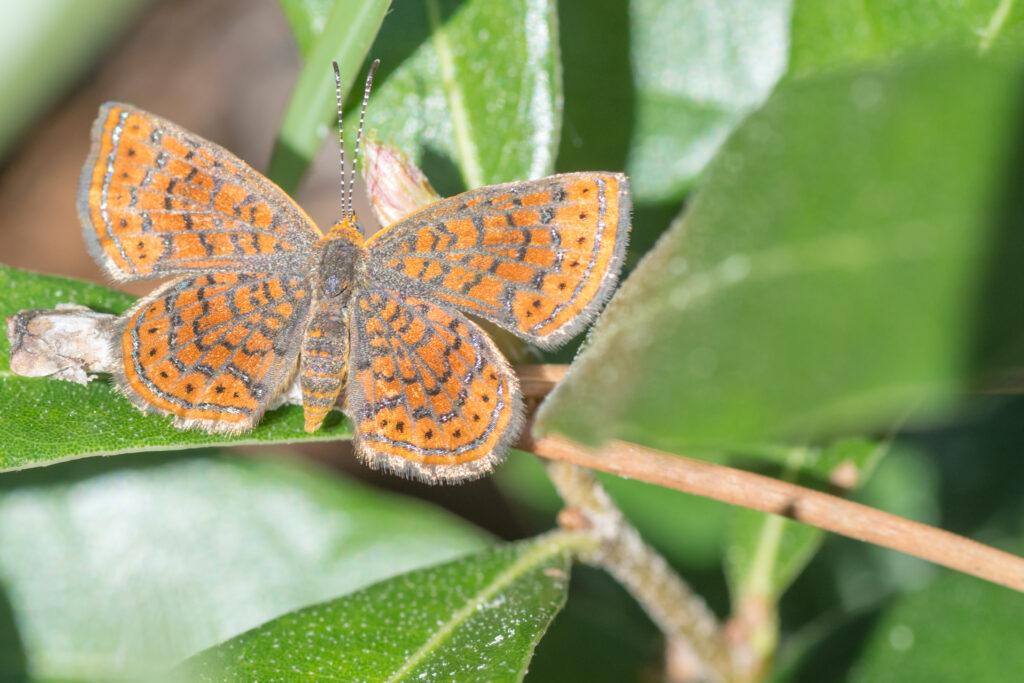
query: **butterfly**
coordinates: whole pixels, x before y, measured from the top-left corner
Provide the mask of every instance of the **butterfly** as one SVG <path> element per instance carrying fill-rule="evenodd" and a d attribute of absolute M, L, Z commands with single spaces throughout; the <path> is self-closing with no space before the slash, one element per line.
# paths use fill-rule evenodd
<path fill-rule="evenodd" d="M 524 411 L 516 376 L 489 336 L 464 313 L 485 319 L 547 349 L 579 333 L 612 292 L 625 250 L 631 209 L 628 181 L 621 173 L 581 172 L 484 187 L 433 203 L 364 240 L 350 206 L 341 220 L 325 232 L 280 188 L 224 149 L 168 121 L 127 104 L 107 103 L 101 107 L 92 132 L 92 147 L 80 179 L 78 206 L 89 251 L 111 277 L 120 281 L 173 276 L 118 319 L 114 345 L 121 362 L 114 374 L 115 387 L 143 412 L 170 414 L 176 427 L 232 434 L 251 430 L 283 389 L 299 375 L 306 431 L 316 431 L 343 394 L 342 409 L 352 422 L 356 454 L 369 465 L 428 482 L 457 482 L 486 475 L 503 456 L 522 428 Z"/>

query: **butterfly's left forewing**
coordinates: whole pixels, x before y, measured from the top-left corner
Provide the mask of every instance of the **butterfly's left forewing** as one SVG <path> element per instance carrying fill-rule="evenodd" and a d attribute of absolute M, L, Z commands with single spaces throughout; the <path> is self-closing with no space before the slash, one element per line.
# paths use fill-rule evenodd
<path fill-rule="evenodd" d="M 278 187 L 228 151 L 150 113 L 125 105 L 109 102 L 102 107 L 94 126 L 92 149 L 80 177 L 78 208 L 89 250 L 108 274 L 121 281 L 181 273 L 202 273 L 214 271 L 274 272 L 305 276 L 314 265 L 312 248 L 322 234 L 309 217 Z"/>
<path fill-rule="evenodd" d="M 369 290 L 358 294 L 352 302 L 350 366 L 345 408 L 355 427 L 357 454 L 373 466 L 431 482 L 452 482 L 476 478 L 489 472 L 518 434 L 524 415 L 516 377 L 491 340 L 476 325 L 457 312 L 421 299 L 383 290 Z"/>

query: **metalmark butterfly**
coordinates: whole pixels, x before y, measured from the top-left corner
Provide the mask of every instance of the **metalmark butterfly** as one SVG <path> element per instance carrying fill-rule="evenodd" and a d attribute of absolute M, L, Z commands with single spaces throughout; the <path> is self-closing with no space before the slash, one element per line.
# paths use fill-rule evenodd
<path fill-rule="evenodd" d="M 489 472 L 521 431 L 523 409 L 516 376 L 488 336 L 460 310 L 490 321 L 542 347 L 554 347 L 582 329 L 612 291 L 626 246 L 631 205 L 627 179 L 620 174 L 585 172 L 484 187 L 427 206 L 365 240 L 351 210 L 325 233 L 280 188 L 225 150 L 165 120 L 123 103 L 103 104 L 92 133 L 93 145 L 81 176 L 78 205 L 90 253 L 118 281 L 175 276 L 120 317 L 116 344 L 122 363 L 115 373 L 117 388 L 143 411 L 172 414 L 175 426 L 235 434 L 252 429 L 281 390 L 299 373 L 307 432 L 316 430 L 344 391 L 343 409 L 353 423 L 357 454 L 370 465 L 431 482 L 468 480 Z"/>

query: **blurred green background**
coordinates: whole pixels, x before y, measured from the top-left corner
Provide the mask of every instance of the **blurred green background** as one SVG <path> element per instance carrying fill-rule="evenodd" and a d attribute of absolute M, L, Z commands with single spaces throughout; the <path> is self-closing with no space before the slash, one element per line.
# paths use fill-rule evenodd
<path fill-rule="evenodd" d="M 395 1 L 373 43 L 384 3 L 104 0 L 92 2 L 0 2 L 0 261 L 15 268 L 104 282 L 82 244 L 73 198 L 95 108 L 105 100 L 129 101 L 220 143 L 289 188 L 321 225 L 338 214 L 336 147 L 328 143 L 334 89 L 323 56 L 342 57 L 352 81 L 362 79 L 365 52 L 383 59 L 367 127 L 407 151 L 445 195 L 479 184 L 582 169 L 625 170 L 632 178 L 635 204 L 627 283 L 596 328 L 570 379 L 542 410 L 542 428 L 590 441 L 615 437 L 793 479 L 1017 553 L 1024 551 L 1024 407 L 1013 370 L 1021 366 L 1024 284 L 1016 261 L 1024 246 L 1021 206 L 1024 10 L 1015 2 L 728 0 Z M 514 451 L 494 478 L 458 487 L 430 488 L 376 474 L 354 463 L 348 442 L 283 446 L 298 414 L 281 410 L 243 449 L 159 452 L 218 440 L 182 435 L 136 413 L 99 383 L 86 388 L 13 378 L 0 340 L 0 459 L 6 468 L 50 466 L 0 475 L 0 677 L 12 680 L 138 680 L 289 610 L 361 590 L 377 580 L 550 529 L 559 503 L 536 458 Z M 778 609 L 778 647 L 765 676 L 775 681 L 1016 681 L 1023 670 L 1020 595 L 893 553 L 673 491 L 601 476 L 626 514 L 723 618 L 757 598 Z M 577 566 L 566 605 L 538 646 L 526 680 L 649 681 L 662 676 L 661 637 L 630 597 L 604 573 Z M 131 300 L 97 288 L 5 269 L 0 274 L 0 313 L 76 300 L 117 312 Z M 60 462 L 64 458 L 137 449 L 157 452 Z M 569 362 L 579 343 L 545 357 Z M 853 482 L 833 478 L 843 465 L 854 468 Z M 154 286 L 145 282 L 124 289 L 138 296 Z"/>

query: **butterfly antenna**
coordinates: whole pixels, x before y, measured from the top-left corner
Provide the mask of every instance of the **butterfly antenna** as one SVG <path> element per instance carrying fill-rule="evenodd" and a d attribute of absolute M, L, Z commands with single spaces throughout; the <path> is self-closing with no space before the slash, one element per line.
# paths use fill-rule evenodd
<path fill-rule="evenodd" d="M 343 135 L 343 105 L 341 87 L 341 80 L 339 67 L 337 61 L 332 62 L 334 71 L 336 84 L 337 115 L 338 125 L 340 157 L 341 197 L 342 218 L 346 219 L 351 217 L 351 204 L 346 202 L 346 177 L 345 154 L 345 147 Z"/>
<path fill-rule="evenodd" d="M 366 80 L 362 102 L 352 165 L 353 169 L 349 177 L 348 196 L 349 205 L 351 208 L 356 165 L 358 161 L 360 146 L 360 141 L 363 135 L 363 129 L 367 104 L 375 73 L 380 63 L 380 59 L 375 59 L 371 65 Z"/>

